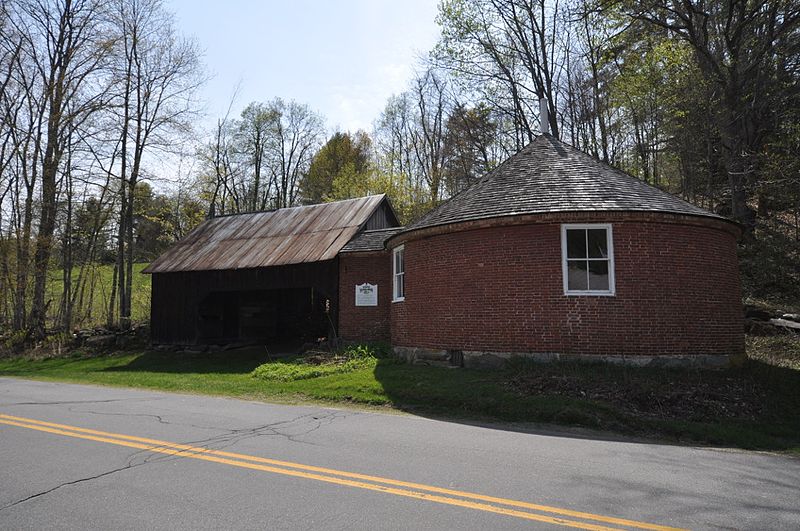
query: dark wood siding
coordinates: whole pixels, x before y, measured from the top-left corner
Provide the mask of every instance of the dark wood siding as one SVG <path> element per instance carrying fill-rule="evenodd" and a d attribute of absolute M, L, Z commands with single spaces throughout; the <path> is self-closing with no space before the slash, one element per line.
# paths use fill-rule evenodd
<path fill-rule="evenodd" d="M 275 267 L 237 270 L 163 273 L 154 273 L 152 280 L 151 327 L 152 342 L 156 344 L 170 344 L 191 345 L 198 343 L 199 305 L 210 293 L 224 292 L 305 288 L 312 288 L 331 301 L 331 318 L 333 323 L 337 324 L 338 296 L 338 258 L 330 261 Z"/>
<path fill-rule="evenodd" d="M 368 219 L 362 230 L 373 230 L 389 228 L 398 226 L 399 223 L 394 213 L 386 200 L 384 200 Z"/>

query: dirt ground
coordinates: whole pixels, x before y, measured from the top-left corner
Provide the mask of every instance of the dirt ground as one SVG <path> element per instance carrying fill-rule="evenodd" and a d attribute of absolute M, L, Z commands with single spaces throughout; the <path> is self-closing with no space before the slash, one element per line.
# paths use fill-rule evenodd
<path fill-rule="evenodd" d="M 701 371 L 652 375 L 647 372 L 619 370 L 615 378 L 608 374 L 587 372 L 583 374 L 553 374 L 548 370 L 540 372 L 527 372 L 512 378 L 509 385 L 522 395 L 535 395 L 548 394 L 604 402 L 619 410 L 638 416 L 651 418 L 702 421 L 712 421 L 722 418 L 755 420 L 762 416 L 765 405 L 766 392 L 762 384 L 746 374 L 730 375 L 724 372 Z"/>

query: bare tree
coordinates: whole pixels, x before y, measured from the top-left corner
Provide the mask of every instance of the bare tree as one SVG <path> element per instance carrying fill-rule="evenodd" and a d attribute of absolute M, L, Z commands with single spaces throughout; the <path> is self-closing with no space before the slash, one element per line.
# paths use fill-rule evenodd
<path fill-rule="evenodd" d="M 19 34 L 23 36 L 25 59 L 35 80 L 32 84 L 39 92 L 34 98 L 43 106 L 41 130 L 37 134 L 35 151 L 41 158 L 41 179 L 41 202 L 34 258 L 34 285 L 28 329 L 32 337 L 44 337 L 47 305 L 45 298 L 45 290 L 56 222 L 58 176 L 66 144 L 74 126 L 100 107 L 98 103 L 102 95 L 88 91 L 88 87 L 97 75 L 109 49 L 103 30 L 103 20 L 99 2 L 95 0 L 30 0 L 17 3 L 11 18 Z"/>
<path fill-rule="evenodd" d="M 412 143 L 417 164 L 417 168 L 424 180 L 430 195 L 431 204 L 437 204 L 441 198 L 446 152 L 444 148 L 445 142 L 447 120 L 450 110 L 446 82 L 434 70 L 429 68 L 414 80 L 412 89 L 417 112 L 417 126 L 412 131 Z"/>
<path fill-rule="evenodd" d="M 121 144 L 119 178 L 120 209 L 118 244 L 117 275 L 120 325 L 124 328 L 130 327 L 134 244 L 134 193 L 142 173 L 145 153 L 152 149 L 169 149 L 176 133 L 187 129 L 187 119 L 194 114 L 194 91 L 202 81 L 199 66 L 199 53 L 194 43 L 176 35 L 172 18 L 164 9 L 160 0 L 116 0 L 113 19 L 120 52 L 114 70 L 119 89 L 118 103 L 120 110 L 120 136 Z"/>
<path fill-rule="evenodd" d="M 211 139 L 204 145 L 200 147 L 198 156 L 205 170 L 201 176 L 201 186 L 206 186 L 210 188 L 208 193 L 209 201 L 208 217 L 212 217 L 230 212 L 242 212 L 243 203 L 239 195 L 239 190 L 237 186 L 238 168 L 233 160 L 236 152 L 233 136 L 232 128 L 227 115 L 223 118 L 218 120 Z"/>
<path fill-rule="evenodd" d="M 246 197 L 246 208 L 253 211 L 266 209 L 277 183 L 271 177 L 264 182 L 267 159 L 267 147 L 270 140 L 270 133 L 274 128 L 278 111 L 258 102 L 252 102 L 241 112 L 241 119 L 237 125 L 237 132 L 236 146 L 245 159 L 247 189 L 244 193 Z"/>
<path fill-rule="evenodd" d="M 286 103 L 279 97 L 268 103 L 267 107 L 273 117 L 266 149 L 271 175 L 275 183 L 275 195 L 271 205 L 278 208 L 296 205 L 299 199 L 298 188 L 300 177 L 307 171 L 314 153 L 322 144 L 325 132 L 323 118 L 305 105 L 293 101 Z"/>
<path fill-rule="evenodd" d="M 478 92 L 491 105 L 504 109 L 514 128 L 517 149 L 532 140 L 539 131 L 533 118 L 538 115 L 538 99 L 547 98 L 549 129 L 553 135 L 560 136 L 559 113 L 559 91 L 564 71 L 565 55 L 559 44 L 558 38 L 563 22 L 559 0 L 482 0 L 475 2 L 464 0 L 447 0 L 440 6 L 440 23 L 442 27 L 442 38 L 433 55 L 436 64 L 452 72 L 465 81 L 469 90 Z"/>
<path fill-rule="evenodd" d="M 30 242 L 33 229 L 35 191 L 38 177 L 43 123 L 45 107 L 41 97 L 41 87 L 29 54 L 23 52 L 29 41 L 28 30 L 21 12 L 8 13 L 3 5 L 4 15 L 0 43 L 5 77 L 2 84 L 2 102 L 3 160 L 2 175 L 8 176 L 8 188 L 11 204 L 9 232 L 13 230 L 13 240 L 15 249 L 14 282 L 10 282 L 10 272 L 8 286 L 16 285 L 11 295 L 13 308 L 13 329 L 18 330 L 24 329 L 27 323 L 27 310 L 31 247 Z"/>
<path fill-rule="evenodd" d="M 448 153 L 446 147 L 448 121 L 454 106 L 449 85 L 444 76 L 433 68 L 428 68 L 413 78 L 409 90 L 390 98 L 383 112 L 375 124 L 374 135 L 379 156 L 378 165 L 385 173 L 398 176 L 406 181 L 406 189 L 412 191 L 417 210 L 413 215 L 419 215 L 428 207 L 439 202 L 445 194 L 445 169 Z"/>
<path fill-rule="evenodd" d="M 374 124 L 373 137 L 376 141 L 376 146 L 380 154 L 380 164 L 386 173 L 404 176 L 408 181 L 415 181 L 417 176 L 414 166 L 414 154 L 412 134 L 414 120 L 414 110 L 411 96 L 407 91 L 389 98 L 381 114 Z M 414 183 L 415 187 L 419 185 L 418 181 Z"/>

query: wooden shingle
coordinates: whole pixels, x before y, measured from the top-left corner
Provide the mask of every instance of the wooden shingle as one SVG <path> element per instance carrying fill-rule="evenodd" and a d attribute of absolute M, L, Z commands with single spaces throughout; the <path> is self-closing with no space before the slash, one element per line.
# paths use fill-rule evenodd
<path fill-rule="evenodd" d="M 543 134 L 480 180 L 407 227 L 403 232 L 454 223 L 507 216 L 562 212 L 615 211 L 661 212 L 717 218 L 721 217 L 691 204 L 678 197 L 659 189 L 596 159 L 548 134 Z"/>

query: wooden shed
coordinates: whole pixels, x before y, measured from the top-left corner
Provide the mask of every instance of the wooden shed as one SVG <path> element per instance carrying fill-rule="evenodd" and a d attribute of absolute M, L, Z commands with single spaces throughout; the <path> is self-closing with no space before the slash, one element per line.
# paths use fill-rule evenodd
<path fill-rule="evenodd" d="M 205 221 L 146 268 L 143 273 L 152 274 L 151 334 L 153 344 L 191 345 L 242 342 L 299 342 L 326 336 L 338 327 L 339 287 L 339 251 L 361 232 L 398 226 L 397 218 L 385 195 L 367 197 L 323 204 L 217 217 Z"/>

